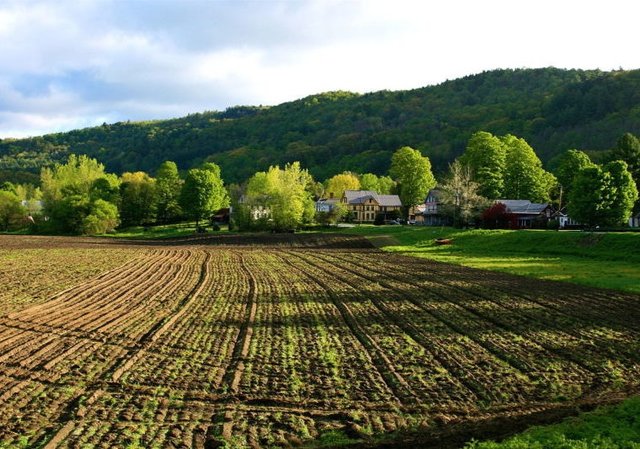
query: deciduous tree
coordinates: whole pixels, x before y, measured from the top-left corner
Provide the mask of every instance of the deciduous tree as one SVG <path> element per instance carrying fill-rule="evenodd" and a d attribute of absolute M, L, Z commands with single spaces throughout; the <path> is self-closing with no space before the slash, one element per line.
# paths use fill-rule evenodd
<path fill-rule="evenodd" d="M 156 181 L 146 173 L 141 171 L 132 173 L 128 172 L 123 173 L 121 177 L 120 194 L 120 216 L 123 226 L 133 226 L 151 223 L 155 217 L 156 207 L 155 196 Z"/>
<path fill-rule="evenodd" d="M 26 210 L 21 204 L 20 200 L 17 195 L 9 191 L 4 190 L 0 190 L 0 230 L 4 231 L 8 231 L 18 227 L 25 218 L 26 214 Z"/>
<path fill-rule="evenodd" d="M 366 173 L 360 176 L 360 188 L 363 190 L 371 190 L 375 191 L 380 194 L 390 194 L 395 186 L 393 179 L 388 176 L 378 176 L 374 174 L 370 173 Z"/>
<path fill-rule="evenodd" d="M 278 231 L 297 229 L 301 224 L 312 221 L 315 213 L 314 206 L 309 187 L 313 180 L 308 171 L 301 168 L 299 162 L 293 162 L 282 169 L 278 166 L 271 166 L 267 172 L 257 172 L 248 182 L 242 206 L 246 211 L 240 214 L 248 218 L 248 222 L 245 226 L 255 225 L 256 220 L 262 224 Z M 255 212 L 259 210 L 268 215 L 260 219 Z"/>
<path fill-rule="evenodd" d="M 184 213 L 190 218 L 195 219 L 197 228 L 202 219 L 206 219 L 219 209 L 228 205 L 228 196 L 223 184 L 219 167 L 215 164 L 211 163 L 205 163 L 203 167 L 189 170 L 182 188 L 180 199 L 180 203 Z"/>
<path fill-rule="evenodd" d="M 341 198 L 345 190 L 359 190 L 361 186 L 360 180 L 357 175 L 350 172 L 344 172 L 328 179 L 325 184 L 325 196 L 332 198 Z"/>
<path fill-rule="evenodd" d="M 569 199 L 568 211 L 572 218 L 584 224 L 592 226 L 601 225 L 615 226 L 623 224 L 628 220 L 635 202 L 638 198 L 638 191 L 624 161 L 614 161 L 602 167 L 598 166 L 586 167 L 579 171 L 573 182 L 573 187 Z"/>
<path fill-rule="evenodd" d="M 549 201 L 550 198 L 549 193 L 555 182 L 555 177 L 542 168 L 542 163 L 533 150 L 524 139 L 516 137 L 512 135 L 507 135 L 501 138 L 506 150 L 504 180 L 504 189 L 501 196 L 510 199 L 527 199 L 533 202 L 540 202 Z"/>
<path fill-rule="evenodd" d="M 454 225 L 460 227 L 468 225 L 473 218 L 479 215 L 481 211 L 487 207 L 488 201 L 478 193 L 480 189 L 479 184 L 473 180 L 470 167 L 463 165 L 460 161 L 456 161 L 450 165 L 449 174 L 439 187 L 442 194 L 441 199 L 446 214 L 450 216 L 453 220 Z"/>
<path fill-rule="evenodd" d="M 165 161 L 159 167 L 156 174 L 156 212 L 158 222 L 163 223 L 171 222 L 179 217 L 182 213 L 179 202 L 181 189 L 183 182 L 179 175 L 177 165 L 171 161 Z"/>
<path fill-rule="evenodd" d="M 403 205 L 404 218 L 407 217 L 409 208 L 424 201 L 429 190 L 436 186 L 436 181 L 431 170 L 431 164 L 429 158 L 422 155 L 419 151 L 407 146 L 399 149 L 392 156 L 390 172 L 391 177 L 395 179 L 398 184 L 398 192 Z"/>
<path fill-rule="evenodd" d="M 494 199 L 503 197 L 504 187 L 504 176 L 506 160 L 506 147 L 501 139 L 485 131 L 480 131 L 473 134 L 469 140 L 465 151 L 459 159 L 462 165 L 469 168 L 474 179 L 479 185 L 479 194 L 487 198 Z"/>
<path fill-rule="evenodd" d="M 595 166 L 587 154 L 579 150 L 571 149 L 568 150 L 559 158 L 557 168 L 555 172 L 556 177 L 562 189 L 562 197 L 568 198 L 571 191 L 574 178 L 583 168 Z"/>
<path fill-rule="evenodd" d="M 105 172 L 104 166 L 96 160 L 83 155 L 79 156 L 71 155 L 66 164 L 57 164 L 52 168 L 42 169 L 41 176 L 42 192 L 44 204 L 44 212 L 50 219 L 49 223 L 55 232 L 68 233 L 86 233 L 88 228 L 84 226 L 85 219 L 96 207 L 103 208 L 94 204 L 98 200 L 110 202 L 113 192 L 118 190 L 119 180 L 117 176 Z M 114 218 L 110 213 L 108 219 L 109 223 L 99 226 L 99 228 L 113 228 L 112 224 L 118 221 L 117 214 Z M 104 214 L 96 214 L 97 219 L 107 216 Z M 91 228 L 96 230 L 96 225 Z"/>

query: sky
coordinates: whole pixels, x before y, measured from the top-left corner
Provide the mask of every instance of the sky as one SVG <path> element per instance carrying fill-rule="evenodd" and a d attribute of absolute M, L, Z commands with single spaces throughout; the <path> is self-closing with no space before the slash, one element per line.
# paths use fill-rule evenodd
<path fill-rule="evenodd" d="M 33 136 L 108 123 L 181 117 L 190 113 L 225 109 L 237 105 L 275 105 L 325 91 L 346 90 L 360 93 L 418 88 L 496 68 L 521 68 L 554 67 L 610 70 L 640 68 L 637 21 L 639 8 L 633 0 L 228 0 L 54 0 L 48 1 L 0 0 L 0 138 Z"/>

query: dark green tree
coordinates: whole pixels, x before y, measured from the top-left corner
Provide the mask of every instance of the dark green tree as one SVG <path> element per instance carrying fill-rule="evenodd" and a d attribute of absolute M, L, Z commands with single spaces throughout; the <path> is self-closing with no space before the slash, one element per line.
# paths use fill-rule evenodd
<path fill-rule="evenodd" d="M 171 161 L 164 161 L 157 170 L 156 179 L 156 211 L 158 223 L 166 223 L 176 220 L 182 213 L 179 202 L 181 189 L 183 182 L 179 175 L 177 165 Z"/>
<path fill-rule="evenodd" d="M 123 226 L 136 226 L 150 223 L 155 219 L 156 205 L 156 187 L 154 179 L 144 172 L 136 172 L 134 173 L 126 172 L 121 176 L 120 193 L 120 216 Z"/>
<path fill-rule="evenodd" d="M 611 160 L 621 160 L 627 163 L 628 169 L 632 176 L 636 184 L 636 187 L 640 186 L 640 141 L 637 137 L 630 133 L 624 133 L 618 140 L 615 148 L 611 152 Z"/>
<path fill-rule="evenodd" d="M 403 216 L 407 218 L 409 208 L 424 201 L 429 190 L 436 186 L 436 181 L 431 169 L 431 164 L 429 158 L 422 155 L 419 151 L 407 146 L 399 149 L 393 154 L 391 162 L 390 175 L 398 184 L 398 188 L 399 196 L 403 205 Z"/>
<path fill-rule="evenodd" d="M 479 185 L 479 194 L 484 197 L 494 199 L 504 197 L 504 176 L 506 164 L 506 147 L 501 139 L 487 132 L 480 131 L 473 134 L 469 140 L 465 151 L 459 159 L 463 166 L 468 167 L 474 179 Z"/>
<path fill-rule="evenodd" d="M 558 160 L 557 168 L 554 173 L 561 188 L 560 199 L 560 204 L 562 207 L 564 199 L 569 197 L 572 187 L 573 181 L 576 175 L 584 168 L 595 166 L 587 154 L 579 150 L 571 149 L 563 153 Z"/>
<path fill-rule="evenodd" d="M 215 212 L 221 208 L 228 205 L 228 196 L 223 184 L 220 174 L 220 169 L 216 164 L 208 163 L 201 168 L 189 170 L 182 188 L 180 198 L 180 202 L 182 209 L 186 216 L 196 221 L 196 227 L 199 227 L 200 220 L 207 219 Z"/>

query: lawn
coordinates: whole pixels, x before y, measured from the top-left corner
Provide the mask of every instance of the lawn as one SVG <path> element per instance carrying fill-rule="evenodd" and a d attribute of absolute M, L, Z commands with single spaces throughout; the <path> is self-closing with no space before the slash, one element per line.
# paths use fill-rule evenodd
<path fill-rule="evenodd" d="M 640 233 L 598 233 L 525 230 L 461 230 L 450 228 L 411 226 L 360 226 L 339 230 L 343 232 L 364 235 L 385 251 L 394 252 L 477 268 L 492 270 L 544 279 L 573 282 L 578 284 L 640 293 Z M 435 238 L 452 238 L 452 245 L 436 245 Z"/>

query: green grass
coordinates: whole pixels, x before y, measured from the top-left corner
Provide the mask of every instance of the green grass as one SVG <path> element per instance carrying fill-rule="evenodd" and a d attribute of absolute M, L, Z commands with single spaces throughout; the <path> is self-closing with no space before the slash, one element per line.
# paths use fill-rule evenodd
<path fill-rule="evenodd" d="M 631 449 L 640 449 L 640 398 L 636 397 L 627 400 L 618 406 L 600 408 L 593 412 L 585 413 L 555 425 L 535 427 L 521 434 L 499 443 L 491 441 L 480 442 L 474 441 L 467 445 L 464 449 Z"/>
<path fill-rule="evenodd" d="M 196 230 L 195 222 L 187 222 L 168 225 L 159 225 L 146 228 L 141 226 L 132 227 L 119 230 L 116 233 L 101 235 L 101 237 L 133 239 L 165 239 L 182 237 L 194 235 Z M 212 233 L 210 225 L 207 229 L 207 233 Z M 222 230 L 216 232 L 226 232 L 226 226 L 222 228 Z"/>
<path fill-rule="evenodd" d="M 385 250 L 444 262 L 544 279 L 572 282 L 578 284 L 640 293 L 640 233 L 599 233 L 522 230 L 464 230 L 415 226 L 360 226 L 353 228 L 341 229 L 339 232 L 366 236 Z M 453 238 L 453 245 L 436 245 L 434 240 L 439 237 Z"/>

